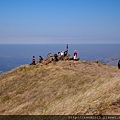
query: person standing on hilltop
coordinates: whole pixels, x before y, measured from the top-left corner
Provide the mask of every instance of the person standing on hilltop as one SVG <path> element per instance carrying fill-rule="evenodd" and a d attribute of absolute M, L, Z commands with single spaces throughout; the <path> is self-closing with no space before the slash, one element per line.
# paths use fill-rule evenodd
<path fill-rule="evenodd" d="M 77 59 L 77 51 L 75 49 L 74 54 L 74 59 Z"/>
<path fill-rule="evenodd" d="M 68 43 L 66 46 L 66 52 L 68 55 Z"/>

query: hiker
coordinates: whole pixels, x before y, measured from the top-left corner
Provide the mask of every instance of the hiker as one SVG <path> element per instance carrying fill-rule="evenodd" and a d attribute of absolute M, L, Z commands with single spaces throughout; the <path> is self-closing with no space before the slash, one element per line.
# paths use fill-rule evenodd
<path fill-rule="evenodd" d="M 60 54 L 62 53 L 58 52 L 58 56 L 62 55 Z"/>
<path fill-rule="evenodd" d="M 58 52 L 57 56 L 58 60 L 63 60 L 63 56 L 61 56 L 61 52 Z"/>
<path fill-rule="evenodd" d="M 74 54 L 74 60 L 77 59 L 77 53 L 75 49 Z"/>
<path fill-rule="evenodd" d="M 54 54 L 54 60 L 57 61 L 58 61 L 58 55 L 56 54 Z"/>
<path fill-rule="evenodd" d="M 64 56 L 64 51 L 61 51 L 61 56 Z"/>
<path fill-rule="evenodd" d="M 118 62 L 118 69 L 120 69 L 120 59 Z"/>
<path fill-rule="evenodd" d="M 51 55 L 51 53 L 48 53 L 47 57 L 50 57 Z"/>
<path fill-rule="evenodd" d="M 68 53 L 68 43 L 66 46 L 66 56 Z"/>
<path fill-rule="evenodd" d="M 67 50 L 65 51 L 64 52 L 64 56 L 67 56 L 68 52 Z"/>
<path fill-rule="evenodd" d="M 39 56 L 39 63 L 42 63 L 43 60 L 42 56 Z"/>
<path fill-rule="evenodd" d="M 29 65 L 36 65 L 35 60 L 35 56 L 33 56 L 32 59 L 32 63 Z"/>

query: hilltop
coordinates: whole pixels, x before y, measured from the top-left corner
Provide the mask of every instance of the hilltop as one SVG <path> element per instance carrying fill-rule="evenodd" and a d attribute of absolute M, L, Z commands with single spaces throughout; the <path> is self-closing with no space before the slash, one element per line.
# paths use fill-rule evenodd
<path fill-rule="evenodd" d="M 120 77 L 120 71 L 117 67 L 113 66 L 109 66 L 105 64 L 98 62 L 82 61 L 62 61 L 54 62 L 47 64 L 38 63 L 37 65 L 27 65 L 21 66 L 9 72 L 0 75 L 0 114 L 3 115 L 27 115 L 70 115 L 68 114 L 75 115 L 96 115 L 100 114 L 104 115 L 105 114 L 109 115 L 111 114 L 118 115 L 120 112 L 120 83 L 119 85 Z"/>

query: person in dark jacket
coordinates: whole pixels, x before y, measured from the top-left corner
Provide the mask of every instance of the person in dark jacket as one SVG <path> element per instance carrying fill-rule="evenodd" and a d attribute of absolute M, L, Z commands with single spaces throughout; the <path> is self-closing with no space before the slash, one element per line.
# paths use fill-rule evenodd
<path fill-rule="evenodd" d="M 39 63 L 42 63 L 43 60 L 42 56 L 39 56 Z"/>
<path fill-rule="evenodd" d="M 57 61 L 58 61 L 58 55 L 56 54 L 54 54 L 54 60 Z"/>
<path fill-rule="evenodd" d="M 68 53 L 68 43 L 66 46 L 66 56 Z"/>
<path fill-rule="evenodd" d="M 118 69 L 120 69 L 120 59 L 118 62 Z"/>

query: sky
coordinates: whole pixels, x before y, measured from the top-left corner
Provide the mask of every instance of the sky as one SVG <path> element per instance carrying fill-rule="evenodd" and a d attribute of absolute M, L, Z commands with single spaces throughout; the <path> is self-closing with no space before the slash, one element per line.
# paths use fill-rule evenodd
<path fill-rule="evenodd" d="M 65 43 L 72 44 L 120 44 L 120 0 L 0 0 L 0 44 L 67 44 Z"/>

